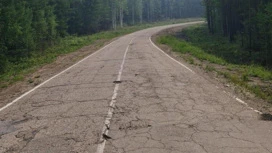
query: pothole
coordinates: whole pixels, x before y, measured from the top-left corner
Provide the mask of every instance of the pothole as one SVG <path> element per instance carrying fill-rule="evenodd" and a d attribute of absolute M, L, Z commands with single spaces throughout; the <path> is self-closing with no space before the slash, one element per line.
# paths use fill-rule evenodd
<path fill-rule="evenodd" d="M 112 83 L 117 84 L 121 84 L 123 82 L 121 81 L 115 81 Z"/>
<path fill-rule="evenodd" d="M 149 122 L 146 120 L 134 120 L 127 123 L 123 124 L 119 127 L 119 130 L 135 130 L 144 128 L 148 128 L 151 127 L 151 123 L 150 125 Z"/>
<path fill-rule="evenodd" d="M 266 121 L 272 121 L 272 115 L 268 113 L 264 113 L 263 115 L 262 113 L 260 119 Z"/>

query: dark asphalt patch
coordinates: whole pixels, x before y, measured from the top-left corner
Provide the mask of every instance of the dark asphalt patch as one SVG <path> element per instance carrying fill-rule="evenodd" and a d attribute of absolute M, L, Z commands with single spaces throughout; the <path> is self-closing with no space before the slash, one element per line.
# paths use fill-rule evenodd
<path fill-rule="evenodd" d="M 105 134 L 103 134 L 103 139 L 106 140 L 113 139 L 111 137 Z"/>
<path fill-rule="evenodd" d="M 115 81 L 112 83 L 117 84 L 121 84 L 123 82 L 121 81 Z"/>
<path fill-rule="evenodd" d="M 261 120 L 268 121 L 272 121 L 272 115 L 267 113 L 263 113 L 265 114 L 261 114 Z"/>
<path fill-rule="evenodd" d="M 16 128 L 14 127 L 12 122 L 4 121 L 0 121 L 0 137 L 3 135 L 14 132 L 15 130 L 16 132 Z"/>

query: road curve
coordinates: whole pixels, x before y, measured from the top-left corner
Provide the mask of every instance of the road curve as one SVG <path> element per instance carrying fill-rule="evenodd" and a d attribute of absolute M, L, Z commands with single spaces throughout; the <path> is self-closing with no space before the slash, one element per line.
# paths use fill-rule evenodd
<path fill-rule="evenodd" d="M 236 99 L 226 94 L 214 84 L 205 79 L 186 66 L 170 58 L 153 45 L 150 39 L 152 35 L 164 29 L 176 26 L 187 26 L 195 23 L 190 23 L 152 28 L 133 33 L 120 38 L 61 73 L 22 96 L 0 110 L 0 153 L 68 153 L 175 153 L 272 153 L 272 122 L 258 120 L 258 114 L 245 105 L 238 103 Z"/>

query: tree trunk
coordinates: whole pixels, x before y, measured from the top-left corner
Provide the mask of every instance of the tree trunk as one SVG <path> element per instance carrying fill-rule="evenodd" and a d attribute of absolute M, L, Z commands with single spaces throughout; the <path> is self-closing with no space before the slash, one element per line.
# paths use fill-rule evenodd
<path fill-rule="evenodd" d="M 113 7 L 112 5 L 112 26 L 115 31 L 117 27 L 116 24 L 116 8 L 115 4 L 112 3 Z"/>
<path fill-rule="evenodd" d="M 123 28 L 123 10 L 121 6 L 120 8 L 120 17 L 119 15 L 120 21 L 120 27 Z"/>
<path fill-rule="evenodd" d="M 135 7 L 133 3 L 132 10 L 132 20 L 134 26 L 135 24 Z"/>

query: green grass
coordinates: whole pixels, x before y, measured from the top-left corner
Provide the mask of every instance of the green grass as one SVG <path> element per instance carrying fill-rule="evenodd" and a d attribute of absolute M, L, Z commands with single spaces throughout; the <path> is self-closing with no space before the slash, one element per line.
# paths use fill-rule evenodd
<path fill-rule="evenodd" d="M 105 45 L 103 43 L 97 44 L 98 40 L 103 40 L 108 41 L 114 38 L 134 32 L 140 30 L 152 27 L 165 25 L 169 24 L 184 23 L 182 22 L 196 21 L 203 20 L 199 18 L 193 18 L 189 19 L 169 20 L 160 22 L 148 23 L 143 24 L 134 26 L 129 26 L 112 31 L 106 31 L 86 36 L 70 36 L 62 39 L 54 46 L 49 48 L 42 52 L 37 51 L 33 53 L 29 58 L 25 58 L 16 63 L 8 63 L 7 69 L 4 73 L 0 74 L 0 88 L 5 88 L 14 83 L 20 81 L 24 80 L 26 75 L 32 73 L 42 66 L 46 64 L 51 63 L 56 60 L 58 56 L 67 54 L 75 51 L 85 46 L 92 45 L 96 45 L 101 46 Z"/>
<path fill-rule="evenodd" d="M 272 79 L 272 71 L 269 70 L 261 66 L 248 63 L 248 52 L 244 50 L 237 44 L 233 43 L 229 43 L 227 39 L 221 36 L 215 35 L 210 35 L 207 30 L 205 26 L 196 26 L 194 27 L 190 27 L 175 35 L 168 35 L 159 37 L 157 40 L 158 43 L 167 45 L 172 48 L 173 51 L 178 52 L 182 54 L 187 54 L 183 58 L 189 59 L 188 55 L 192 56 L 196 58 L 201 61 L 205 61 L 211 63 L 202 68 L 206 71 L 216 71 L 218 74 L 223 76 L 233 83 L 240 86 L 245 88 L 259 97 L 272 103 L 272 91 L 271 87 Z M 252 80 L 250 79 L 258 79 L 264 83 L 269 82 L 270 86 L 250 84 Z M 225 69 L 216 68 L 212 65 L 219 65 Z M 190 63 L 190 60 L 186 60 Z"/>
<path fill-rule="evenodd" d="M 239 44 L 233 43 L 229 43 L 229 42 L 228 38 L 223 37 L 220 35 L 211 35 L 208 31 L 206 27 L 206 26 L 201 25 L 203 26 L 196 26 L 190 27 L 184 30 L 182 33 L 178 33 L 175 37 L 180 38 L 186 37 L 190 43 L 199 48 L 204 49 L 204 52 L 208 53 L 225 60 L 227 62 L 233 64 L 239 64 L 250 63 L 249 56 L 249 52 L 241 48 Z"/>
<path fill-rule="evenodd" d="M 196 57 L 200 60 L 202 61 L 204 60 L 209 61 L 212 63 L 223 65 L 227 64 L 226 63 L 226 61 L 224 59 L 216 57 L 215 55 L 209 54 L 203 51 L 202 50 L 201 48 L 194 46 L 187 42 L 183 40 L 181 40 L 173 36 L 162 36 L 164 37 L 160 37 L 158 40 L 159 43 L 169 45 L 174 50 L 172 51 L 183 53 L 183 54 L 187 53 L 192 55 Z"/>

